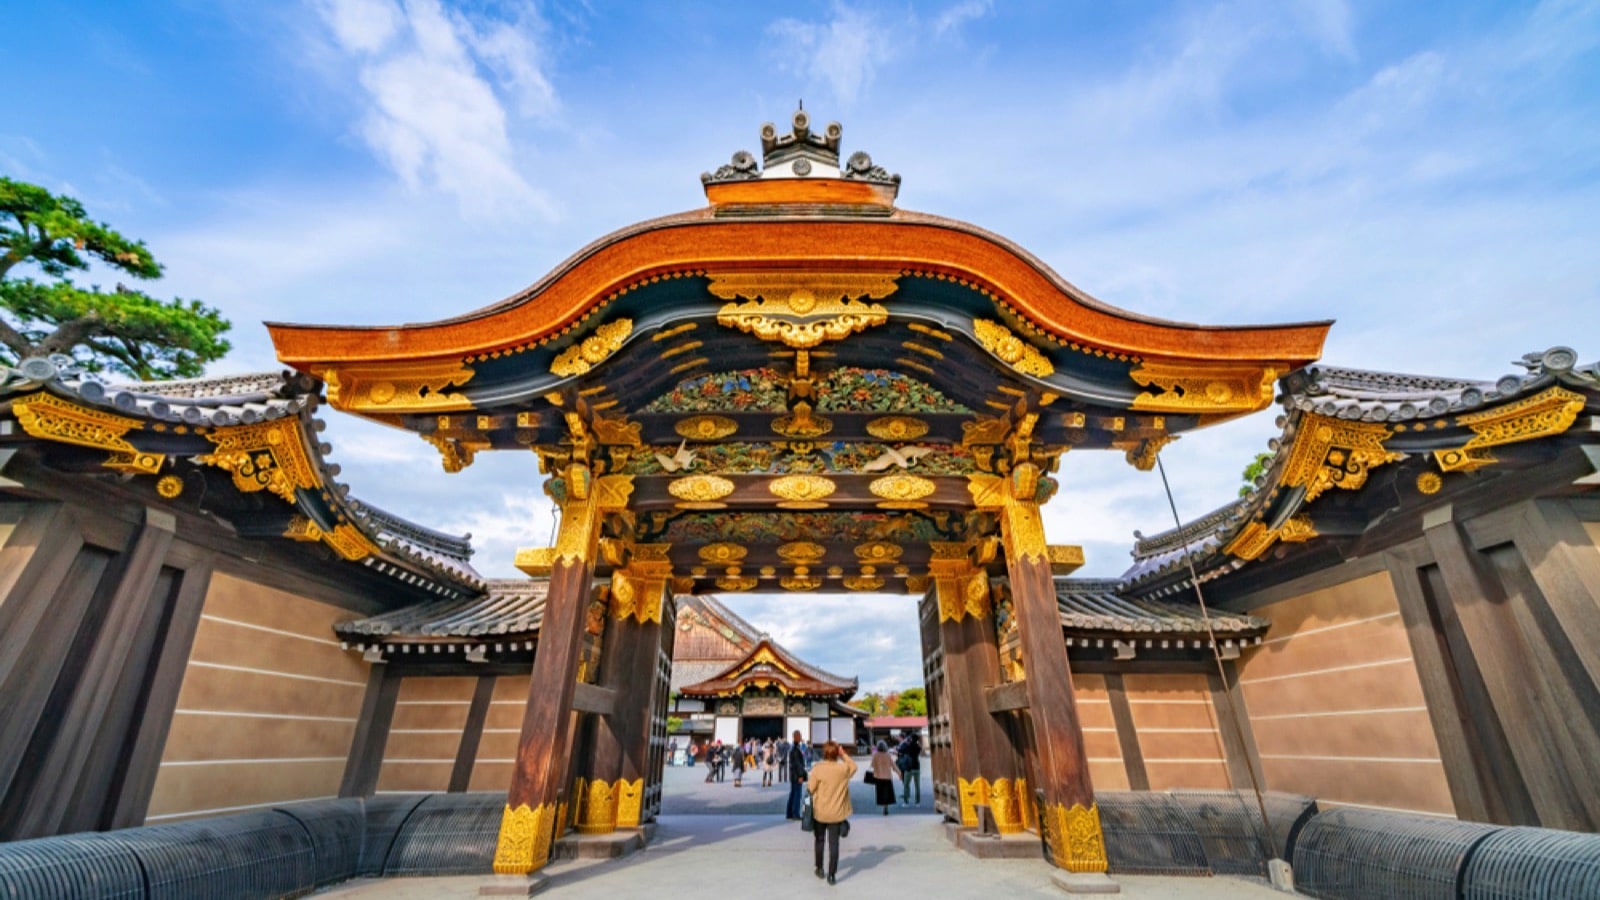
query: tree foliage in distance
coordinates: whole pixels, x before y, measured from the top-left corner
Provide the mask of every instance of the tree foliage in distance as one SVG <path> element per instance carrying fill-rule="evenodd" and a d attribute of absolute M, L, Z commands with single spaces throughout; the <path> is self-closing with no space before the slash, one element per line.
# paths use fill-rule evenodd
<path fill-rule="evenodd" d="M 91 221 L 78 201 L 34 185 L 0 176 L 0 334 L 0 361 L 13 366 L 26 357 L 64 354 L 91 371 L 112 371 L 145 380 L 198 376 L 205 364 L 223 356 L 231 347 L 221 336 L 232 326 L 218 311 L 193 300 L 162 300 L 118 284 L 113 292 L 74 284 L 69 275 L 87 271 L 94 260 L 135 279 L 154 280 L 164 273 L 142 241 L 133 241 L 104 224 Z M 35 267 L 43 278 L 11 276 L 21 266 Z"/>
<path fill-rule="evenodd" d="M 896 716 L 927 716 L 927 704 L 925 688 L 913 687 L 900 692 L 893 705 L 892 714 Z"/>
<path fill-rule="evenodd" d="M 1254 489 L 1256 480 L 1266 474 L 1271 463 L 1274 458 L 1274 454 L 1266 452 L 1257 454 L 1242 472 L 1243 485 L 1239 489 L 1239 497 L 1247 497 Z"/>

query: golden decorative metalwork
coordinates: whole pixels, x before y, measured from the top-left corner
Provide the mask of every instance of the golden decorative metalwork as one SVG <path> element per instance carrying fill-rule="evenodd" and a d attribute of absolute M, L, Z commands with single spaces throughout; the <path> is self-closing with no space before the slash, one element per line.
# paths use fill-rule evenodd
<path fill-rule="evenodd" d="M 1286 488 L 1305 487 L 1304 502 L 1310 503 L 1332 486 L 1350 490 L 1358 489 L 1366 482 L 1370 468 L 1403 458 L 1403 454 L 1387 450 L 1383 444 L 1392 434 L 1392 430 L 1383 424 L 1346 421 L 1309 413 L 1303 418 L 1288 458 L 1280 485 Z"/>
<path fill-rule="evenodd" d="M 548 548 L 522 548 L 517 551 L 514 565 L 527 574 L 535 576 L 548 576 L 557 564 L 573 565 L 595 560 L 599 536 L 599 525 L 602 514 L 625 511 L 634 488 L 632 475 L 605 475 L 593 480 L 592 489 L 585 489 L 583 498 L 570 499 L 562 505 L 562 513 L 555 546 Z M 569 486 L 574 475 L 580 472 L 587 476 L 588 468 L 575 464 L 568 469 Z"/>
<path fill-rule="evenodd" d="M 959 777 L 957 781 L 961 822 L 964 827 L 976 827 L 978 823 L 976 807 L 988 802 L 989 786 L 987 780 L 981 777 L 970 781 Z"/>
<path fill-rule="evenodd" d="M 875 479 L 867 485 L 872 495 L 885 499 L 877 506 L 888 509 L 921 509 L 928 505 L 922 500 L 936 491 L 936 484 L 930 479 L 907 474 L 894 474 Z"/>
<path fill-rule="evenodd" d="M 698 550 L 698 554 L 701 559 L 710 564 L 724 565 L 741 563 L 748 554 L 748 549 L 741 545 L 728 542 L 719 542 L 702 546 Z"/>
<path fill-rule="evenodd" d="M 1454 423 L 1470 428 L 1475 436 L 1458 448 L 1432 451 L 1442 471 L 1470 471 L 1498 461 L 1486 451 L 1491 447 L 1561 434 L 1570 427 L 1585 404 L 1585 396 L 1559 387 L 1551 387 L 1532 396 L 1487 411 L 1458 416 Z"/>
<path fill-rule="evenodd" d="M 989 805 L 993 814 L 997 831 L 1001 834 L 1015 834 L 1023 832 L 1023 821 L 1016 787 L 1010 778 L 994 778 L 989 785 Z"/>
<path fill-rule="evenodd" d="M 905 580 L 906 593 L 910 595 L 919 596 L 927 593 L 932 583 L 932 579 L 926 576 L 907 576 Z"/>
<path fill-rule="evenodd" d="M 1141 392 L 1131 403 L 1132 409 L 1162 412 L 1217 413 L 1240 413 L 1263 409 L 1272 402 L 1274 382 L 1278 374 L 1275 368 L 1252 365 L 1217 365 L 1144 361 L 1129 372 L 1131 379 L 1142 387 L 1160 389 Z"/>
<path fill-rule="evenodd" d="M 826 548 L 818 543 L 803 541 L 796 541 L 779 545 L 776 551 L 780 559 L 793 564 L 806 565 L 812 565 L 821 561 L 826 554 Z"/>
<path fill-rule="evenodd" d="M 313 372 L 325 381 L 328 401 L 336 408 L 355 413 L 390 414 L 463 411 L 474 408 L 472 402 L 463 395 L 448 389 L 465 385 L 473 376 L 475 371 L 456 360 L 437 361 L 370 366 L 352 365 L 315 368 Z"/>
<path fill-rule="evenodd" d="M 979 418 L 962 424 L 963 435 L 962 444 L 969 447 L 982 444 L 998 444 L 1003 442 L 1010 429 L 1009 417 L 1001 416 L 993 418 Z"/>
<path fill-rule="evenodd" d="M 873 541 L 857 545 L 854 549 L 855 556 L 863 563 L 892 563 L 899 560 L 905 550 L 901 545 L 885 541 Z"/>
<path fill-rule="evenodd" d="M 843 579 L 842 583 L 848 590 L 862 592 L 874 592 L 882 589 L 886 583 L 884 578 L 869 576 L 850 576 Z"/>
<path fill-rule="evenodd" d="M 638 828 L 640 824 L 642 801 L 644 789 L 643 778 L 630 781 L 620 778 L 615 786 L 616 802 L 616 828 Z"/>
<path fill-rule="evenodd" d="M 325 543 L 343 558 L 350 561 L 356 561 L 378 553 L 378 548 L 353 525 L 346 523 L 339 524 L 330 532 L 323 531 L 314 521 L 304 515 L 294 515 L 282 536 L 296 541 Z"/>
<path fill-rule="evenodd" d="M 1278 536 L 1279 541 L 1294 543 L 1307 541 L 1319 536 L 1310 517 L 1304 514 L 1300 514 L 1292 517 L 1279 529 Z"/>
<path fill-rule="evenodd" d="M 1107 858 L 1097 804 L 1091 804 L 1087 809 L 1080 804 L 1073 804 L 1070 808 L 1058 803 L 1050 803 L 1040 810 L 1040 827 L 1044 829 L 1046 840 L 1051 852 L 1052 860 L 1057 867 L 1074 872 L 1104 872 L 1107 868 Z"/>
<path fill-rule="evenodd" d="M 1287 542 L 1303 542 L 1316 537 L 1317 533 L 1309 517 L 1304 514 L 1293 516 L 1278 529 L 1269 529 L 1262 521 L 1249 522 L 1222 551 L 1244 560 L 1253 560 L 1259 558 L 1275 543 L 1280 540 Z"/>
<path fill-rule="evenodd" d="M 143 429 L 143 423 L 137 420 L 86 408 L 41 391 L 12 401 L 12 410 L 24 430 L 31 436 L 47 440 L 108 451 L 111 455 L 102 465 L 115 470 L 147 474 L 158 473 L 165 458 L 163 454 L 149 453 L 140 450 L 123 438 L 126 433 Z"/>
<path fill-rule="evenodd" d="M 780 498 L 779 507 L 789 509 L 816 509 L 825 507 L 823 500 L 835 492 L 836 486 L 832 480 L 818 475 L 791 475 L 778 478 L 768 483 L 768 490 L 774 496 Z"/>
<path fill-rule="evenodd" d="M 609 418 L 595 415 L 591 423 L 596 442 L 605 445 L 623 445 L 636 448 L 642 446 L 641 433 L 642 423 L 632 422 L 623 417 Z"/>
<path fill-rule="evenodd" d="M 460 471 L 473 463 L 477 450 L 490 448 L 488 441 L 474 442 L 433 434 L 421 434 L 420 436 L 440 453 L 442 466 L 445 472 L 454 474 Z"/>
<path fill-rule="evenodd" d="M 716 502 L 732 493 L 736 487 L 733 481 L 716 475 L 703 474 L 689 476 L 677 479 L 668 484 L 668 493 L 684 502 L 678 504 L 679 508 L 688 509 L 708 509 L 723 508 L 726 504 Z"/>
<path fill-rule="evenodd" d="M 613 354 L 632 333 L 633 325 L 632 320 L 623 318 L 600 326 L 588 337 L 566 349 L 553 360 L 550 370 L 552 374 L 565 377 L 581 375 Z"/>
<path fill-rule="evenodd" d="M 787 576 L 779 579 L 780 586 L 789 591 L 800 592 L 816 590 L 823 584 L 823 578 L 815 576 L 797 576 Z"/>
<path fill-rule="evenodd" d="M 719 589 L 731 592 L 740 592 L 752 590 L 758 585 L 759 579 L 753 576 L 736 577 L 732 576 L 717 578 L 714 582 Z"/>
<path fill-rule="evenodd" d="M 882 299 L 896 291 L 897 273 L 733 272 L 709 274 L 709 292 L 727 301 L 745 298 L 747 302 L 729 302 L 718 311 L 717 323 L 796 349 L 809 349 L 829 340 L 838 340 L 887 321 L 887 310 L 879 304 L 862 302 L 858 298 Z"/>
<path fill-rule="evenodd" d="M 718 440 L 732 435 L 739 429 L 736 421 L 726 417 L 711 415 L 699 415 L 677 421 L 673 428 L 682 438 L 700 441 Z"/>
<path fill-rule="evenodd" d="M 214 466 L 230 473 L 235 487 L 242 492 L 251 493 L 266 489 L 291 504 L 297 503 L 296 490 L 320 488 L 320 478 L 305 449 L 298 418 L 287 417 L 253 425 L 234 427 L 207 432 L 205 436 L 216 446 L 213 453 L 194 457 L 197 462 Z"/>
<path fill-rule="evenodd" d="M 1067 575 L 1080 568 L 1086 563 L 1082 547 L 1074 545 L 1047 545 L 1046 551 L 1053 575 Z"/>
<path fill-rule="evenodd" d="M 929 431 L 929 425 L 924 421 L 910 416 L 887 416 L 870 420 L 866 426 L 868 434 L 881 440 L 890 441 L 907 441 L 919 439 Z"/>
<path fill-rule="evenodd" d="M 1048 564 L 1048 553 L 1038 504 L 1032 501 L 1014 500 L 1006 505 L 1002 517 L 1002 542 L 1005 548 L 1008 560 L 1031 562 L 1037 564 Z"/>
<path fill-rule="evenodd" d="M 792 413 L 777 418 L 772 421 L 771 427 L 774 432 L 785 437 L 804 439 L 810 439 L 829 433 L 834 426 L 830 419 L 813 415 L 811 405 L 804 402 L 795 403 Z"/>
<path fill-rule="evenodd" d="M 606 834 L 615 831 L 617 816 L 617 792 L 611 783 L 599 779 L 595 779 L 588 782 L 585 789 L 581 792 L 582 802 L 576 827 L 581 834 Z"/>
<path fill-rule="evenodd" d="M 1054 374 L 1054 366 L 1039 350 L 1012 332 L 1002 324 L 991 320 L 980 319 L 973 322 L 975 336 L 982 346 L 1015 370 L 1023 374 L 1042 377 Z"/>
<path fill-rule="evenodd" d="M 556 819 L 556 809 L 549 802 L 533 809 L 526 803 L 513 807 L 508 803 L 505 808 L 498 837 L 493 869 L 498 874 L 527 874 L 548 864 Z"/>
<path fill-rule="evenodd" d="M 1137 441 L 1125 448 L 1125 459 L 1139 471 L 1151 471 L 1155 467 L 1158 455 L 1162 448 L 1178 439 L 1178 435 L 1162 435 Z"/>
<path fill-rule="evenodd" d="M 184 481 L 176 475 L 167 475 L 161 477 L 156 484 L 156 491 L 159 496 L 165 499 L 174 499 L 181 495 L 184 489 Z"/>
<path fill-rule="evenodd" d="M 1438 473 L 1430 472 L 1423 472 L 1416 478 L 1416 490 L 1425 495 L 1431 495 L 1437 493 L 1442 487 L 1442 478 Z"/>

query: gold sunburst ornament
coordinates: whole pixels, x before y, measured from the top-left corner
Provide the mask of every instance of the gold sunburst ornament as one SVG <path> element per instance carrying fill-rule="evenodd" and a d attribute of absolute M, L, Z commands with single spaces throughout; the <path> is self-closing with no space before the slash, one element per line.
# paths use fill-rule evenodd
<path fill-rule="evenodd" d="M 724 565 L 741 563 L 748 554 L 748 549 L 741 545 L 727 542 L 719 542 L 700 547 L 698 553 L 700 558 L 708 563 Z"/>
<path fill-rule="evenodd" d="M 881 440 L 892 441 L 903 441 L 914 440 L 925 435 L 929 429 L 928 424 L 922 420 L 906 416 L 888 416 L 874 419 L 868 422 L 866 428 L 870 435 Z"/>
<path fill-rule="evenodd" d="M 883 498 L 878 507 L 889 509 L 920 509 L 928 506 L 923 500 L 935 491 L 936 485 L 931 479 L 905 474 L 894 474 L 873 480 L 869 485 L 869 491 L 875 496 Z"/>
<path fill-rule="evenodd" d="M 821 561 L 826 554 L 826 548 L 817 543 L 802 541 L 781 544 L 777 549 L 778 556 L 787 562 L 804 565 L 814 564 Z"/>
<path fill-rule="evenodd" d="M 789 509 L 818 509 L 826 507 L 826 503 L 822 501 L 836 491 L 836 485 L 831 479 L 815 475 L 791 475 L 775 479 L 768 484 L 769 493 L 780 499 L 778 507 Z"/>
<path fill-rule="evenodd" d="M 732 493 L 735 488 L 734 481 L 715 475 L 702 474 L 689 476 L 677 479 L 668 484 L 668 493 L 682 501 L 676 505 L 681 509 L 722 509 L 727 505 L 718 501 Z"/>
<path fill-rule="evenodd" d="M 734 420 L 723 416 L 701 415 L 680 420 L 674 424 L 674 431 L 684 439 L 707 441 L 727 437 L 737 432 L 738 426 Z"/>

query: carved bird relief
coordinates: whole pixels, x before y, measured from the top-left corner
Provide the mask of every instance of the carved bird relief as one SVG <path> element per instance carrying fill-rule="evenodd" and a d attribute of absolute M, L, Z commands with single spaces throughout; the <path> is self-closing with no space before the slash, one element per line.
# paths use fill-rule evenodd
<path fill-rule="evenodd" d="M 916 461 L 933 452 L 931 448 L 919 446 L 911 446 L 901 450 L 891 447 L 886 447 L 884 453 L 877 458 L 862 466 L 862 470 L 866 472 L 876 472 L 885 470 L 893 465 L 903 469 L 910 468 Z"/>
<path fill-rule="evenodd" d="M 671 457 L 658 453 L 654 454 L 657 461 L 666 472 L 674 473 L 692 468 L 696 459 L 696 451 L 690 451 L 686 449 L 686 440 L 680 442 L 680 446 Z"/>

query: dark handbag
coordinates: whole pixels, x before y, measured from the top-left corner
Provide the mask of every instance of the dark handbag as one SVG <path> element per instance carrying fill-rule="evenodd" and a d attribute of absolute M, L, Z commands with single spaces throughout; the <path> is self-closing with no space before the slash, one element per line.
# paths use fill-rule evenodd
<path fill-rule="evenodd" d="M 850 833 L 850 823 L 847 818 L 840 823 L 840 838 L 847 838 Z"/>
<path fill-rule="evenodd" d="M 815 822 L 812 801 L 809 793 L 804 798 L 801 819 L 801 830 L 807 832 L 813 832 L 815 829 Z"/>
<path fill-rule="evenodd" d="M 870 769 L 865 774 L 863 780 L 864 784 L 875 785 L 877 780 L 874 774 Z"/>

